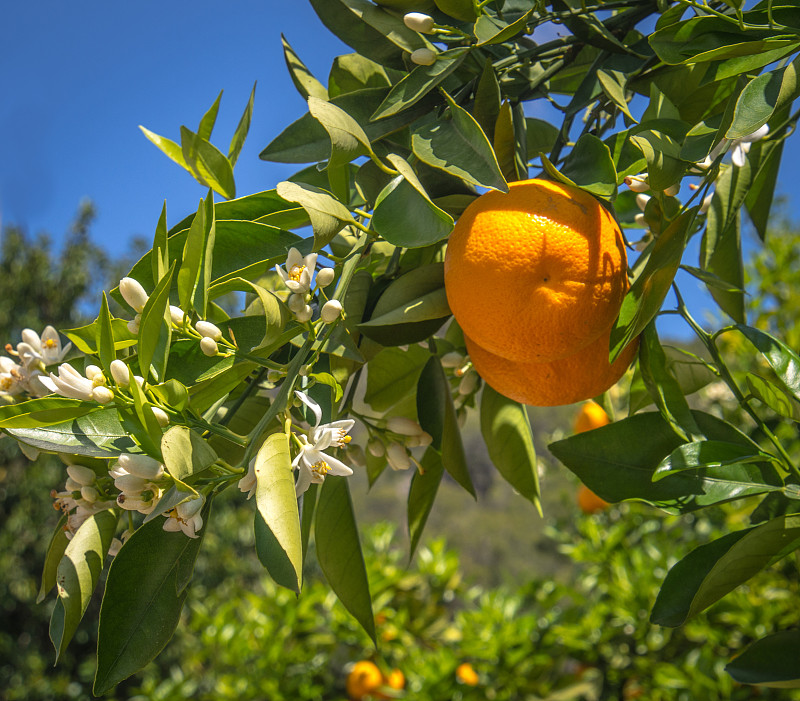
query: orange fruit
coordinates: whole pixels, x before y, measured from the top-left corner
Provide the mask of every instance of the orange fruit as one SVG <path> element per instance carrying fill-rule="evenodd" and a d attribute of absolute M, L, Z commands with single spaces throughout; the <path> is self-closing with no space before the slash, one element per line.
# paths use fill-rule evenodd
<path fill-rule="evenodd" d="M 479 682 L 479 677 L 470 663 L 461 663 L 456 669 L 455 673 L 457 681 L 468 686 L 476 686 Z"/>
<path fill-rule="evenodd" d="M 386 679 L 386 684 L 392 689 L 403 689 L 405 686 L 405 678 L 403 672 L 399 669 L 393 669 L 389 674 Z"/>
<path fill-rule="evenodd" d="M 352 701 L 359 701 L 365 696 L 379 689 L 383 684 L 383 675 L 381 671 L 373 662 L 366 660 L 362 660 L 354 664 L 347 678 L 346 683 L 347 694 Z"/>
<path fill-rule="evenodd" d="M 466 335 L 488 352 L 516 362 L 527 363 L 552 361 L 577 353 L 606 332 L 615 320 L 628 287 L 627 260 L 622 234 L 613 216 L 593 197 L 580 189 L 559 183 L 538 179 L 511 183 L 509 192 L 489 191 L 472 202 L 457 221 L 447 247 L 445 263 L 445 285 L 450 308 Z"/>
<path fill-rule="evenodd" d="M 590 401 L 582 404 L 575 417 L 573 429 L 575 433 L 579 433 L 589 431 L 601 427 L 610 423 L 610 419 L 603 408 L 595 402 Z"/>
<path fill-rule="evenodd" d="M 534 406 L 554 406 L 569 404 L 599 395 L 620 379 L 634 358 L 638 347 L 638 337 L 628 345 L 612 365 L 608 360 L 608 349 L 611 326 L 605 333 L 586 347 L 569 356 L 551 362 L 527 363 L 510 361 L 490 352 L 465 335 L 466 347 L 475 370 L 496 391 L 517 402 Z"/>
<path fill-rule="evenodd" d="M 593 514 L 601 511 L 609 506 L 609 502 L 607 502 L 597 495 L 584 485 L 581 485 L 578 492 L 577 497 L 578 506 L 584 514 Z"/>

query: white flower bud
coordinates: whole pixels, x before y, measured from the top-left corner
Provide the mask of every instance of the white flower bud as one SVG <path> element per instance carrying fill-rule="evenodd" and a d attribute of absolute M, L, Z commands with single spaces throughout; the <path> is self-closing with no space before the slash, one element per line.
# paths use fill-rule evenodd
<path fill-rule="evenodd" d="M 295 317 L 298 322 L 304 323 L 310 320 L 313 314 L 313 310 L 310 305 L 306 304 L 301 310 L 295 313 Z"/>
<path fill-rule="evenodd" d="M 324 324 L 325 323 L 331 323 L 339 319 L 342 313 L 343 309 L 341 302 L 337 300 L 330 300 L 324 304 L 320 312 L 320 316 Z"/>
<path fill-rule="evenodd" d="M 116 498 L 117 505 L 126 510 L 135 511 L 146 514 L 152 511 L 154 503 L 153 504 L 153 499 L 144 500 L 136 496 L 129 496 L 125 494 L 121 494 Z"/>
<path fill-rule="evenodd" d="M 703 214 L 707 213 L 713 199 L 713 193 L 709 193 L 704 199 L 700 207 L 699 211 Z"/>
<path fill-rule="evenodd" d="M 85 376 L 90 380 L 97 384 L 103 384 L 97 381 L 101 379 L 104 380 L 103 372 L 101 368 L 95 365 L 87 365 L 85 369 Z"/>
<path fill-rule="evenodd" d="M 132 474 L 125 474 L 115 478 L 114 483 L 115 487 L 122 492 L 131 495 L 140 493 L 145 490 L 146 486 L 148 483 L 146 479 Z"/>
<path fill-rule="evenodd" d="M 434 51 L 427 48 L 421 48 L 411 52 L 410 59 L 414 64 L 427 66 L 431 65 L 437 60 L 438 54 Z"/>
<path fill-rule="evenodd" d="M 403 20 L 406 26 L 411 30 L 426 34 L 431 33 L 434 25 L 434 19 L 430 16 L 426 14 L 417 12 L 412 12 L 404 15 Z"/>
<path fill-rule="evenodd" d="M 96 387 L 92 391 L 92 398 L 99 403 L 104 404 L 108 403 L 114 398 L 114 394 L 112 390 L 107 387 L 101 385 Z"/>
<path fill-rule="evenodd" d="M 387 429 L 394 433 L 407 436 L 414 436 L 423 433 L 423 430 L 419 423 L 405 417 L 395 416 L 387 420 Z"/>
<path fill-rule="evenodd" d="M 79 491 L 83 485 L 75 480 L 71 477 L 68 477 L 65 483 L 65 490 L 68 492 L 72 492 Z"/>
<path fill-rule="evenodd" d="M 115 382 L 119 385 L 125 387 L 129 385 L 129 370 L 127 365 L 123 361 L 116 359 L 110 363 L 110 372 Z"/>
<path fill-rule="evenodd" d="M 170 305 L 169 307 L 170 317 L 173 324 L 181 328 L 184 324 L 184 320 L 185 316 L 183 310 L 176 306 Z"/>
<path fill-rule="evenodd" d="M 143 377 L 138 375 L 134 375 L 134 380 L 140 388 L 142 388 L 144 384 L 144 379 Z"/>
<path fill-rule="evenodd" d="M 80 489 L 82 499 L 90 503 L 93 503 L 97 501 L 99 497 L 99 493 L 94 487 L 90 486 L 85 486 Z"/>
<path fill-rule="evenodd" d="M 637 225 L 640 226 L 646 227 L 647 225 L 646 219 L 644 214 L 642 213 L 638 213 L 637 215 L 636 213 L 634 220 Z"/>
<path fill-rule="evenodd" d="M 394 470 L 406 470 L 411 466 L 411 462 L 405 446 L 398 443 L 392 443 L 387 448 L 386 455 L 389 466 Z"/>
<path fill-rule="evenodd" d="M 680 183 L 677 183 L 664 190 L 664 194 L 668 196 L 673 197 L 678 195 L 680 191 Z"/>
<path fill-rule="evenodd" d="M 129 321 L 126 325 L 128 330 L 131 334 L 136 335 L 139 333 L 141 318 L 141 314 L 137 313 L 133 320 Z"/>
<path fill-rule="evenodd" d="M 433 439 L 429 433 L 422 431 L 421 433 L 416 435 L 407 437 L 404 444 L 409 448 L 420 447 L 426 447 L 432 443 Z"/>
<path fill-rule="evenodd" d="M 650 187 L 646 177 L 640 175 L 638 176 L 626 176 L 624 180 L 625 184 L 634 192 L 640 193 L 648 191 Z"/>
<path fill-rule="evenodd" d="M 119 288 L 120 293 L 129 306 L 139 313 L 142 311 L 148 300 L 148 295 L 140 283 L 136 280 L 129 277 L 125 277 L 120 281 Z"/>
<path fill-rule="evenodd" d="M 196 331 L 203 337 L 210 338 L 216 341 L 220 340 L 222 337 L 222 331 L 217 326 L 210 322 L 201 320 L 201 321 L 196 322 L 195 327 Z"/>
<path fill-rule="evenodd" d="M 385 454 L 386 450 L 384 444 L 380 440 L 374 439 L 369 441 L 367 445 L 367 449 L 370 454 L 375 457 L 381 457 Z"/>
<path fill-rule="evenodd" d="M 317 274 L 316 281 L 317 287 L 323 288 L 328 287 L 333 281 L 335 276 L 335 272 L 333 268 L 322 268 Z"/>
<path fill-rule="evenodd" d="M 165 411 L 158 407 L 151 407 L 152 411 L 155 416 L 158 423 L 161 427 L 166 427 L 169 423 L 169 415 Z"/>
<path fill-rule="evenodd" d="M 67 473 L 72 480 L 82 486 L 88 486 L 94 483 L 96 476 L 95 472 L 91 468 L 76 464 L 76 465 L 67 465 Z"/>
<path fill-rule="evenodd" d="M 470 371 L 463 376 L 459 384 L 458 391 L 460 395 L 465 396 L 473 393 L 477 387 L 479 378 L 478 374 L 474 371 Z"/>
<path fill-rule="evenodd" d="M 641 193 L 636 195 L 636 203 L 639 209 L 643 212 L 645 211 L 647 204 L 651 198 L 651 196 L 646 194 Z"/>
<path fill-rule="evenodd" d="M 216 342 L 213 338 L 205 336 L 200 341 L 200 347 L 202 352 L 207 356 L 212 357 L 218 354 L 218 346 Z"/>
<path fill-rule="evenodd" d="M 456 368 L 461 366 L 464 361 L 464 356 L 460 353 L 456 351 L 452 351 L 441 356 L 440 361 L 443 367 L 448 368 Z"/>
<path fill-rule="evenodd" d="M 164 471 L 163 465 L 153 458 L 143 454 L 122 454 L 117 459 L 116 466 L 122 468 L 126 473 L 140 477 L 147 480 L 155 480 L 159 478 L 163 475 Z"/>
<path fill-rule="evenodd" d="M 287 300 L 287 306 L 293 313 L 297 313 L 304 309 L 306 305 L 306 297 L 304 293 L 295 294 L 290 294 Z"/>

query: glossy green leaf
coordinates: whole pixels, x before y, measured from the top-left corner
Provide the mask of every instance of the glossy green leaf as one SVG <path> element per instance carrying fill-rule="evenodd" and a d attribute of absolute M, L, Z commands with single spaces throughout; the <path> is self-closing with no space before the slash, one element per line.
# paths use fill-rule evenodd
<path fill-rule="evenodd" d="M 235 130 L 229 147 L 228 158 L 232 168 L 236 163 L 243 147 L 250 128 L 256 86 L 254 83 L 248 102 Z"/>
<path fill-rule="evenodd" d="M 418 65 L 391 89 L 384 100 L 373 113 L 371 120 L 378 120 L 395 115 L 418 102 L 458 68 L 468 54 L 468 50 L 463 48 L 454 48 L 439 53 L 435 62 L 431 66 Z"/>
<path fill-rule="evenodd" d="M 452 476 L 455 481 L 474 497 L 477 498 L 468 468 L 460 431 L 453 402 L 451 388 L 440 362 L 438 356 L 430 356 L 419 377 L 417 389 L 417 412 L 419 423 L 433 438 L 432 447 L 440 453 L 444 469 Z"/>
<path fill-rule="evenodd" d="M 720 441 L 698 440 L 678 447 L 661 462 L 653 474 L 653 482 L 670 476 L 681 470 L 693 470 L 723 467 L 728 468 L 722 473 L 729 479 L 742 479 L 755 482 L 765 476 L 769 478 L 771 486 L 782 487 L 782 481 L 777 474 L 762 470 L 749 470 L 749 463 L 775 462 L 774 457 L 752 446 Z"/>
<path fill-rule="evenodd" d="M 774 468 L 762 466 L 758 482 L 742 481 L 726 473 L 726 467 L 683 471 L 653 483 L 653 474 L 663 460 L 683 443 L 659 413 L 640 413 L 606 426 L 553 443 L 549 447 L 554 456 L 573 472 L 593 491 L 607 501 L 614 502 L 630 499 L 644 500 L 673 513 L 689 512 L 709 505 L 775 490 Z M 695 411 L 694 418 L 701 432 L 710 440 L 754 446 L 749 439 L 733 427 L 711 415 Z"/>
<path fill-rule="evenodd" d="M 309 549 L 309 543 L 315 515 L 319 485 L 312 483 L 302 497 L 301 522 L 301 542 L 303 557 L 303 564 L 305 564 L 306 559 Z"/>
<path fill-rule="evenodd" d="M 239 386 L 245 379 L 249 377 L 257 366 L 252 362 L 240 362 L 225 369 L 215 376 L 193 385 L 190 391 L 190 404 L 195 411 L 201 414 L 211 407 L 219 398 L 224 396 Z"/>
<path fill-rule="evenodd" d="M 796 399 L 800 399 L 800 356 L 785 344 L 767 333 L 754 328 L 742 325 L 737 325 L 737 330 L 742 333 L 761 354 L 779 378 Z"/>
<path fill-rule="evenodd" d="M 205 200 L 201 201 L 184 243 L 182 260 L 177 275 L 177 284 L 181 308 L 186 312 L 195 309 L 202 318 L 206 317 L 207 291 L 211 278 L 215 237 L 215 221 L 213 196 L 210 192 Z"/>
<path fill-rule="evenodd" d="M 651 620 L 660 625 L 677 626 L 701 612 L 762 570 L 780 560 L 800 547 L 800 516 L 781 516 L 757 527 L 734 533 L 696 549 L 671 569 L 666 578 L 652 611 Z"/>
<path fill-rule="evenodd" d="M 193 475 L 203 472 L 216 462 L 217 458 L 216 454 L 202 437 L 187 427 L 177 425 L 169 428 L 163 435 L 161 442 L 161 450 L 164 465 L 168 473 L 177 480 L 184 481 Z"/>
<path fill-rule="evenodd" d="M 507 182 L 526 179 L 528 175 L 527 158 L 528 153 L 527 138 L 527 123 L 521 103 L 513 104 L 505 100 L 501 105 L 492 137 L 492 144 L 501 171 Z"/>
<path fill-rule="evenodd" d="M 311 4 L 320 19 L 332 33 L 360 54 L 384 66 L 401 70 L 405 69 L 402 56 L 403 52 L 410 52 L 429 45 L 418 33 L 407 28 L 400 17 L 389 13 L 365 0 L 311 0 Z"/>
<path fill-rule="evenodd" d="M 169 268 L 169 255 L 168 232 L 166 218 L 166 201 L 165 201 L 157 224 L 150 256 L 152 276 L 152 280 L 161 280 Z"/>
<path fill-rule="evenodd" d="M 617 175 L 609 148 L 598 138 L 590 134 L 584 134 L 579 139 L 565 160 L 560 170 L 562 174 L 579 187 L 601 197 L 608 199 L 616 192 Z"/>
<path fill-rule="evenodd" d="M 328 100 L 328 93 L 326 88 L 316 79 L 308 68 L 302 61 L 288 42 L 285 36 L 281 34 L 284 57 L 286 65 L 293 83 L 303 99 L 307 100 L 312 97 L 324 100 Z"/>
<path fill-rule="evenodd" d="M 303 553 L 298 506 L 295 493 L 294 476 L 289 449 L 288 435 L 281 432 L 269 435 L 256 454 L 254 467 L 257 481 L 256 494 L 257 512 L 255 518 L 256 550 L 260 561 L 278 584 L 299 593 L 302 580 L 302 565 Z"/>
<path fill-rule="evenodd" d="M 128 390 L 133 400 L 133 408 L 132 415 L 135 416 L 135 422 L 124 424 L 129 429 L 137 443 L 141 446 L 142 450 L 152 456 L 160 456 L 160 444 L 162 439 L 163 431 L 152 410 L 152 405 L 142 389 L 136 381 L 133 370 L 129 364 L 129 381 Z M 127 411 L 130 412 L 130 407 L 126 407 Z M 121 411 L 122 416 L 124 421 L 124 415 Z"/>
<path fill-rule="evenodd" d="M 371 596 L 348 484 L 346 477 L 329 477 L 323 483 L 319 491 L 314 528 L 317 559 L 325 578 L 341 602 L 375 642 L 376 638 Z"/>
<path fill-rule="evenodd" d="M 82 352 L 91 355 L 97 355 L 97 335 L 98 319 L 90 324 L 80 327 L 60 331 Z M 112 318 L 111 322 L 113 333 L 115 350 L 119 350 L 133 346 L 137 343 L 137 337 L 127 329 L 128 320 L 119 318 Z"/>
<path fill-rule="evenodd" d="M 328 80 L 328 93 L 331 98 L 344 94 L 368 88 L 387 88 L 402 77 L 402 73 L 383 66 L 357 53 L 338 56 L 333 60 Z"/>
<path fill-rule="evenodd" d="M 643 331 L 639 354 L 639 367 L 645 384 L 658 409 L 664 418 L 682 440 L 696 440 L 701 434 L 687 403 L 682 389 L 677 380 L 667 369 L 667 359 L 657 334 L 655 323 L 651 322 Z"/>
<path fill-rule="evenodd" d="M 536 8 L 532 8 L 520 17 L 509 24 L 499 22 L 490 16 L 484 14 L 478 17 L 474 27 L 474 32 L 478 42 L 477 46 L 481 46 L 501 43 L 513 38 L 520 33 L 527 33 L 527 22 Z"/>
<path fill-rule="evenodd" d="M 493 136 L 496 122 L 498 117 L 502 100 L 500 86 L 491 59 L 487 58 L 475 91 L 475 96 L 472 114 L 486 136 Z"/>
<path fill-rule="evenodd" d="M 630 139 L 633 144 L 640 149 L 646 160 L 649 184 L 653 190 L 664 190 L 680 181 L 687 168 L 687 164 L 681 158 L 681 149 L 682 139 L 688 130 L 688 124 L 681 128 L 681 123 L 674 120 L 659 120 L 655 122 L 642 122 L 639 127 L 632 129 Z M 668 132 L 662 128 L 673 125 L 677 126 L 677 134 Z M 668 121 L 672 124 L 663 124 Z"/>
<path fill-rule="evenodd" d="M 691 209 L 678 217 L 659 236 L 644 267 L 639 273 L 623 301 L 619 316 L 612 331 L 610 342 L 612 361 L 617 358 L 630 341 L 637 337 L 657 314 L 671 286 L 678 268 L 689 233 L 689 228 L 693 220 L 696 209 Z"/>
<path fill-rule="evenodd" d="M 212 105 L 201 119 L 197 132 L 198 136 L 204 139 L 209 140 L 213 131 L 216 121 L 223 92 L 221 90 L 220 92 Z"/>
<path fill-rule="evenodd" d="M 172 333 L 172 327 L 169 306 L 169 295 L 175 267 L 174 261 L 172 265 L 150 295 L 141 315 L 138 338 L 138 361 L 142 375 L 147 381 L 151 375 L 156 382 L 163 380 L 168 360 Z"/>
<path fill-rule="evenodd" d="M 113 510 L 109 509 L 91 515 L 81 525 L 67 546 L 57 568 L 56 581 L 58 597 L 50 620 L 50 638 L 54 645 L 58 662 L 80 623 L 99 580 L 105 558 L 117 525 L 117 513 Z"/>
<path fill-rule="evenodd" d="M 143 134 L 166 155 L 172 160 L 191 173 L 191 169 L 186 162 L 180 145 L 165 137 L 160 136 L 140 125 L 139 127 Z"/>
<path fill-rule="evenodd" d="M 19 429 L 41 427 L 60 423 L 83 416 L 98 409 L 97 403 L 57 396 L 51 396 L 42 398 L 31 399 L 20 403 L 0 406 L 0 428 L 4 429 L 21 428 Z"/>
<path fill-rule="evenodd" d="M 480 415 L 481 432 L 492 462 L 504 479 L 521 495 L 532 502 L 541 513 L 541 494 L 537 466 L 537 462 L 530 422 L 524 406 L 505 397 L 485 384 L 481 394 Z"/>
<path fill-rule="evenodd" d="M 636 121 L 630 111 L 627 98 L 626 91 L 627 76 L 622 71 L 612 70 L 598 70 L 597 77 L 606 96 L 632 121 Z"/>
<path fill-rule="evenodd" d="M 115 457 L 122 453 L 137 452 L 135 444 L 119 420 L 117 410 L 113 408 L 100 408 L 85 415 L 45 426 L 18 428 L 4 428 L 5 431 L 21 442 L 39 450 L 77 455 L 83 455 L 101 458 Z"/>
<path fill-rule="evenodd" d="M 753 78 L 742 91 L 736 103 L 733 120 L 725 135 L 729 139 L 741 138 L 749 135 L 767 123 L 775 112 L 792 103 L 800 94 L 800 80 L 798 76 L 800 65 L 800 58 L 796 58 L 792 63 Z"/>
<path fill-rule="evenodd" d="M 208 141 L 181 125 L 181 145 L 183 156 L 189 171 L 200 184 L 210 188 L 227 199 L 233 199 L 235 195 L 235 184 L 233 174 L 233 167 L 227 157 Z"/>
<path fill-rule="evenodd" d="M 364 399 L 376 412 L 386 412 L 415 391 L 420 374 L 429 357 L 429 352 L 419 346 L 414 345 L 405 350 L 397 348 L 384 348 L 370 362 L 367 369 L 367 384 Z"/>
<path fill-rule="evenodd" d="M 312 96 L 308 98 L 309 112 L 323 127 L 329 135 L 331 142 L 331 153 L 328 165 L 329 169 L 349 162 L 358 156 L 370 154 L 371 150 L 369 139 L 359 123 L 339 107 L 330 102 Z"/>
<path fill-rule="evenodd" d="M 58 566 L 62 559 L 67 546 L 70 541 L 67 537 L 65 529 L 67 522 L 67 516 L 65 513 L 59 520 L 52 534 L 45 556 L 39 591 L 37 596 L 36 603 L 39 604 L 43 602 L 47 595 L 53 588 L 56 584 Z"/>
<path fill-rule="evenodd" d="M 409 560 L 412 559 L 418 545 L 437 493 L 444 473 L 444 468 L 441 456 L 438 451 L 430 447 L 425 452 L 420 462 L 421 469 L 413 473 L 409 489 L 407 505 L 409 541 Z"/>
<path fill-rule="evenodd" d="M 767 636 L 752 643 L 726 666 L 725 670 L 736 682 L 775 688 L 800 688 L 800 671 L 796 662 L 800 656 L 800 630 L 784 630 Z"/>
<path fill-rule="evenodd" d="M 779 141 L 759 142 L 753 144 L 748 155 L 748 165 L 753 168 L 756 163 L 756 173 L 748 190 L 745 200 L 745 206 L 752 222 L 761 240 L 765 239 L 770 218 L 771 209 L 775 199 L 775 192 L 784 146 L 784 140 Z"/>
<path fill-rule="evenodd" d="M 285 181 L 278 184 L 277 188 L 278 194 L 286 200 L 300 204 L 309 215 L 314 233 L 314 250 L 317 251 L 327 245 L 342 228 L 353 221 L 351 213 L 341 202 L 325 191 L 315 187 L 293 182 Z"/>
<path fill-rule="evenodd" d="M 95 330 L 96 334 L 96 345 L 101 364 L 107 372 L 111 363 L 116 357 L 113 332 L 112 321 L 105 292 L 103 292 L 101 306 Z"/>
<path fill-rule="evenodd" d="M 751 394 L 779 415 L 800 422 L 800 402 L 778 385 L 757 375 L 748 373 L 745 378 Z"/>
<path fill-rule="evenodd" d="M 187 387 L 181 383 L 173 379 L 163 383 L 149 386 L 149 391 L 166 404 L 177 411 L 182 411 L 186 409 L 188 405 L 189 396 Z"/>
<path fill-rule="evenodd" d="M 145 524 L 167 514 L 179 504 L 191 497 L 196 496 L 196 492 L 192 490 L 186 485 L 179 482 L 175 482 L 166 490 L 154 505 L 151 511 L 147 514 L 143 520 Z"/>
<path fill-rule="evenodd" d="M 110 691 L 115 685 L 140 670 L 160 653 L 171 637 L 178 623 L 197 555 L 208 527 L 211 500 L 207 500 L 201 513 L 204 523 L 196 538 L 191 538 L 180 532 L 163 531 L 163 521 L 155 520 L 136 529 L 110 565 L 100 613 L 97 664 L 93 693 L 98 696 Z"/>
<path fill-rule="evenodd" d="M 469 113 L 454 102 L 450 96 L 445 94 L 449 107 L 449 119 L 440 119 L 422 126 L 415 130 L 412 135 L 412 150 L 419 159 L 431 166 L 442 170 L 478 187 L 498 189 L 504 192 L 508 190 L 508 186 L 501 172 L 492 147 L 478 123 Z"/>

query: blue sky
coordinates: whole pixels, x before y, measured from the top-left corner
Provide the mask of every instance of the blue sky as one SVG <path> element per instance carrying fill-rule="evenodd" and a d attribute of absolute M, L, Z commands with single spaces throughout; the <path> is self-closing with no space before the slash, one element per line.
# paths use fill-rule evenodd
<path fill-rule="evenodd" d="M 193 128 L 221 90 L 225 90 L 213 140 L 225 151 L 254 83 L 258 82 L 252 127 L 235 172 L 240 195 L 270 188 L 302 166 L 265 163 L 257 155 L 281 129 L 307 110 L 286 72 L 280 38 L 282 32 L 316 76 L 325 82 L 333 56 L 351 51 L 324 28 L 306 0 L 236 0 L 222 4 L 208 0 L 141 0 L 135 4 L 88 0 L 68 4 L 60 0 L 41 0 L 35 3 L 7 3 L 0 38 L 0 75 L 5 95 L 0 104 L 0 215 L 4 222 L 23 225 L 32 233 L 47 231 L 57 238 L 66 231 L 82 198 L 91 198 L 99 212 L 91 235 L 110 252 L 125 250 L 132 235 L 151 237 L 165 198 L 170 226 L 195 209 L 205 190 L 145 139 L 138 124 L 177 141 L 181 123 Z M 798 182 L 800 165 L 797 138 L 787 144 L 779 192 L 792 194 L 786 183 Z M 700 284 L 685 276 L 681 286 L 699 309 L 709 304 Z M 672 334 L 683 330 L 664 319 Z"/>

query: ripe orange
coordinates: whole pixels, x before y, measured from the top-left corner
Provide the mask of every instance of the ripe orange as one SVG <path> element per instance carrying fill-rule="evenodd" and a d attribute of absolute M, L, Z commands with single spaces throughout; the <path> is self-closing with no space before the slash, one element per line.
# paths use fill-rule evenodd
<path fill-rule="evenodd" d="M 609 506 L 609 502 L 607 502 L 597 495 L 584 485 L 581 485 L 578 492 L 577 497 L 578 506 L 584 514 L 593 514 L 601 511 Z"/>
<path fill-rule="evenodd" d="M 601 427 L 610 423 L 610 419 L 603 408 L 594 401 L 584 402 L 576 414 L 573 428 L 575 433 L 579 433 L 589 431 Z"/>
<path fill-rule="evenodd" d="M 470 663 L 461 663 L 457 668 L 455 673 L 457 681 L 468 686 L 476 686 L 479 682 L 479 677 Z"/>
<path fill-rule="evenodd" d="M 353 701 L 359 701 L 365 696 L 379 689 L 383 684 L 383 675 L 381 671 L 373 662 L 366 660 L 361 660 L 355 664 L 348 675 L 346 682 L 346 688 L 349 698 Z"/>
<path fill-rule="evenodd" d="M 610 326 L 605 333 L 586 347 L 569 356 L 551 362 L 533 363 L 523 363 L 507 360 L 486 350 L 465 335 L 467 350 L 476 372 L 496 391 L 517 402 L 534 406 L 554 406 L 573 403 L 599 395 L 619 380 L 632 361 L 638 348 L 638 338 L 629 344 L 613 364 L 608 362 Z"/>
<path fill-rule="evenodd" d="M 445 262 L 445 285 L 450 308 L 466 335 L 488 352 L 516 362 L 527 363 L 552 361 L 577 353 L 606 332 L 615 319 L 628 288 L 627 261 L 622 234 L 615 220 L 595 198 L 580 189 L 559 183 L 538 179 L 511 183 L 509 192 L 490 191 L 473 201 L 458 220 L 449 240 Z"/>

